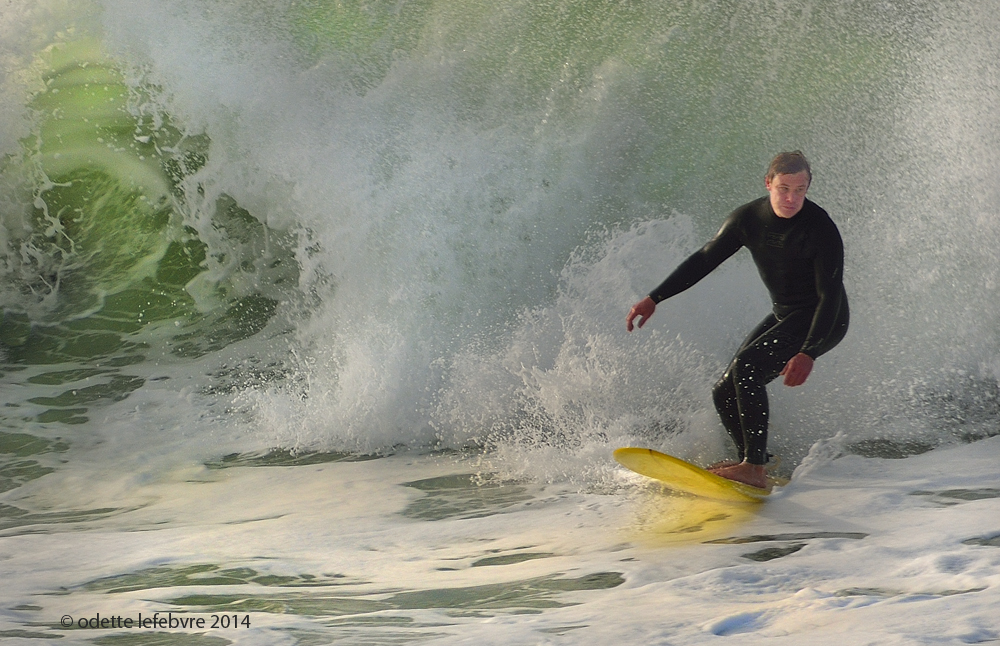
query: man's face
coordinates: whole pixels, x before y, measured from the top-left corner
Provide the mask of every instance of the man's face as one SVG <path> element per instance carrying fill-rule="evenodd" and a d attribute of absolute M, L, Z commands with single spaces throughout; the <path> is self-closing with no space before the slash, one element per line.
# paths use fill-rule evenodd
<path fill-rule="evenodd" d="M 765 185 L 770 195 L 770 203 L 776 215 L 782 218 L 792 218 L 802 209 L 810 181 L 808 171 L 801 171 L 793 174 L 779 174 L 769 179 L 765 178 Z"/>

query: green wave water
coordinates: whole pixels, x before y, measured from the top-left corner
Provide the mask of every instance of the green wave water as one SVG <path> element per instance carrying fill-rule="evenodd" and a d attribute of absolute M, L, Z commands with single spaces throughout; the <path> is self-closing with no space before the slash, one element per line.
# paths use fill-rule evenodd
<path fill-rule="evenodd" d="M 276 300 L 253 293 L 229 294 L 224 280 L 197 294 L 191 285 L 209 271 L 209 254 L 252 272 L 259 257 L 240 257 L 239 242 L 246 248 L 257 247 L 263 226 L 233 200 L 224 196 L 214 207 L 212 226 L 219 231 L 233 230 L 234 248 L 213 251 L 185 221 L 185 181 L 204 165 L 210 141 L 204 134 L 184 134 L 154 105 L 148 88 L 128 83 L 119 64 L 105 56 L 97 39 L 85 38 L 50 45 L 35 61 L 44 88 L 34 94 L 28 105 L 36 120 L 36 133 L 23 141 L 23 154 L 6 159 L 4 175 L 16 177 L 21 195 L 31 198 L 23 213 L 4 213 L 10 244 L 7 270 L 21 294 L 6 301 L 7 318 L 2 333 L 8 362 L 15 364 L 47 364 L 104 359 L 127 363 L 146 346 L 134 336 L 149 326 L 170 322 L 179 329 L 168 342 L 178 356 L 196 357 L 257 333 L 275 313 Z"/>
<path fill-rule="evenodd" d="M 188 144 L 175 128 L 152 115 L 141 115 L 140 101 L 145 98 L 128 87 L 121 72 L 100 54 L 99 43 L 89 39 L 49 46 L 39 59 L 44 87 L 28 104 L 39 120 L 37 135 L 25 142 L 29 178 L 36 180 L 28 222 L 32 227 L 20 241 L 22 253 L 30 261 L 20 274 L 37 273 L 27 285 L 46 302 L 45 315 L 58 321 L 85 317 L 99 311 L 106 296 L 115 295 L 145 279 L 157 279 L 158 266 L 172 244 L 188 242 L 187 262 L 175 267 L 171 282 L 162 281 L 167 288 L 182 285 L 199 272 L 204 250 L 168 230 L 171 224 L 177 227 L 174 197 L 178 180 L 202 164 L 204 144 Z M 136 311 L 134 321 L 122 321 L 126 331 L 134 331 L 145 317 Z M 176 303 L 177 313 L 183 315 L 184 305 Z"/>
<path fill-rule="evenodd" d="M 295 264 L 284 242 L 225 194 L 208 207 L 207 229 L 227 243 L 214 249 L 202 239 L 192 218 L 188 190 L 198 194 L 198 183 L 192 178 L 206 162 L 211 140 L 202 133 L 185 133 L 155 104 L 157 88 L 136 79 L 136 70 L 105 54 L 97 37 L 67 36 L 39 51 L 26 75 L 33 81 L 25 104 L 33 122 L 32 133 L 0 164 L 7 207 L 0 214 L 7 244 L 3 254 L 3 319 L 0 340 L 6 407 L 1 415 L 0 458 L 0 490 L 12 490 L 59 469 L 73 443 L 88 437 L 66 432 L 90 423 L 95 410 L 125 400 L 147 383 L 149 356 L 188 362 L 253 336 L 266 327 L 277 311 L 280 276 L 295 278 Z M 34 513 L 6 504 L 0 514 L 2 527 L 84 521 L 112 513 L 114 509 L 55 514 Z M 270 275 L 269 294 L 236 286 L 228 277 L 259 273 Z M 269 377 L 261 371 L 219 379 L 224 384 Z"/>

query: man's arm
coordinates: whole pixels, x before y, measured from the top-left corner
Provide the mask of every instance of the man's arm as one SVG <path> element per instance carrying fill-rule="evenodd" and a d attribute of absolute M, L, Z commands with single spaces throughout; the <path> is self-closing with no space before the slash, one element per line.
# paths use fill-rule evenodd
<path fill-rule="evenodd" d="M 784 379 L 784 385 L 793 387 L 805 383 L 813 367 L 817 350 L 834 332 L 844 293 L 842 280 L 844 259 L 844 252 L 842 239 L 835 225 L 830 221 L 831 230 L 826 235 L 825 243 L 814 260 L 816 288 L 819 299 L 809 332 L 801 350 L 786 365 L 780 374 Z"/>
<path fill-rule="evenodd" d="M 830 231 L 825 233 L 825 240 L 814 261 L 816 289 L 819 300 L 815 311 L 810 329 L 801 352 L 815 359 L 817 350 L 827 341 L 834 332 L 844 293 L 843 282 L 844 252 L 842 239 L 836 226 L 830 221 Z"/>
<path fill-rule="evenodd" d="M 632 331 L 634 319 L 639 318 L 638 327 L 642 328 L 655 311 L 656 304 L 685 290 L 697 283 L 743 246 L 738 232 L 737 217 L 741 210 L 737 210 L 729 216 L 716 235 L 698 251 L 693 254 L 683 262 L 655 289 L 646 297 L 632 307 L 626 319 L 628 331 Z"/>
<path fill-rule="evenodd" d="M 715 236 L 700 249 L 689 257 L 655 289 L 648 295 L 654 302 L 658 303 L 686 290 L 705 277 L 743 246 L 739 235 L 737 219 L 740 209 L 729 216 Z"/>

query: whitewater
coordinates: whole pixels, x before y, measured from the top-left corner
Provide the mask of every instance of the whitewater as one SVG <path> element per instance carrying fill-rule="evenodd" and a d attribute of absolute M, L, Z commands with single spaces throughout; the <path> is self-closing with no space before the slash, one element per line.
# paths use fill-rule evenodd
<path fill-rule="evenodd" d="M 693 2 L 241 0 L 9 0 L 0 9 L 0 639 L 10 644 L 703 644 L 966 644 L 1000 642 L 1000 261 L 1000 14 L 992 2 Z M 617 446 L 646 446 L 706 465 L 732 450 L 712 407 L 710 389 L 744 334 L 768 312 L 768 297 L 747 254 L 741 252 L 690 290 L 664 303 L 642 331 L 625 332 L 627 309 L 713 234 L 731 209 L 764 194 L 763 173 L 776 151 L 803 149 L 814 167 L 809 197 L 829 212 L 846 240 L 845 284 L 853 307 L 850 333 L 799 389 L 771 385 L 771 442 L 787 482 L 760 506 L 703 502 L 673 494 L 613 463 Z"/>

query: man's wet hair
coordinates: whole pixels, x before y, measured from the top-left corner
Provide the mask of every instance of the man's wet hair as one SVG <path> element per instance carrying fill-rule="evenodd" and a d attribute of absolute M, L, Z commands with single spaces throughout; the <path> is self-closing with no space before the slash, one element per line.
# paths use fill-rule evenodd
<path fill-rule="evenodd" d="M 777 175 L 784 174 L 795 174 L 806 170 L 810 183 L 812 178 L 811 169 L 809 163 L 801 151 L 797 151 L 779 153 L 772 161 L 769 167 L 766 175 L 766 179 L 771 180 Z"/>

